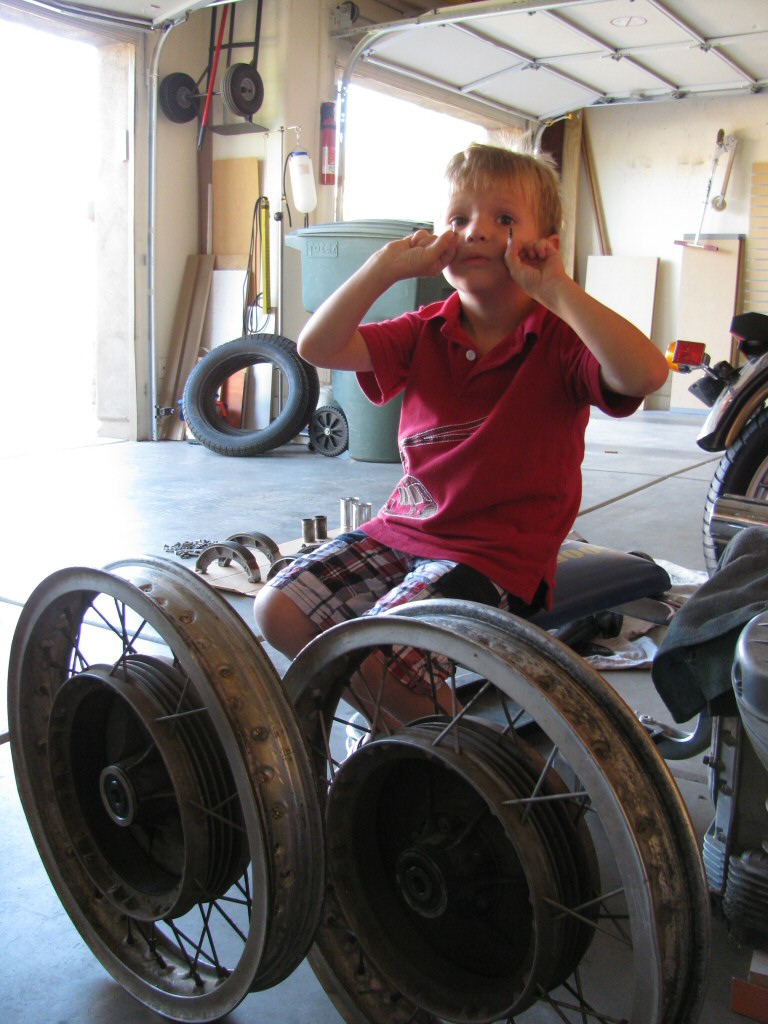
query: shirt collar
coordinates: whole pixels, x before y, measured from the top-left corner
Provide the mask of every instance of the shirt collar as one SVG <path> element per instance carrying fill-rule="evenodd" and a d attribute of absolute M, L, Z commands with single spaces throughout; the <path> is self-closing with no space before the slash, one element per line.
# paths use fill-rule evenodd
<path fill-rule="evenodd" d="M 458 292 L 454 291 L 444 301 L 431 304 L 417 311 L 417 316 L 425 322 L 443 319 L 445 333 L 451 334 L 455 328 L 461 329 L 460 321 L 461 313 L 461 301 Z M 515 334 L 522 330 L 522 336 L 526 337 L 532 333 L 538 337 L 541 333 L 544 320 L 548 314 L 546 308 L 537 303 L 531 311 L 524 319 L 516 330 Z"/>

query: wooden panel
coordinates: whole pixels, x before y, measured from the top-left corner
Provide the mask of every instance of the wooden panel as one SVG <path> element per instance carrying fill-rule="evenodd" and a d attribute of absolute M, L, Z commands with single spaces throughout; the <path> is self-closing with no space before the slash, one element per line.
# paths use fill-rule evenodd
<path fill-rule="evenodd" d="M 197 360 L 201 345 L 203 328 L 211 287 L 214 256 L 188 256 L 180 295 L 163 383 L 160 406 L 176 410 L 188 377 Z M 183 439 L 185 427 L 175 412 L 159 420 L 158 439 Z"/>
<path fill-rule="evenodd" d="M 683 248 L 676 339 L 704 342 L 712 362 L 732 359 L 732 343 L 729 329 L 731 318 L 738 309 L 741 261 L 744 236 L 701 235 L 700 240 L 717 246 L 716 251 L 688 246 Z M 688 388 L 695 378 L 690 375 L 673 374 L 670 407 L 704 410 L 702 403 L 689 393 Z"/>
<path fill-rule="evenodd" d="M 198 253 L 203 254 L 210 254 L 212 250 L 212 171 L 213 145 L 211 133 L 207 131 L 203 137 L 203 142 L 197 153 L 198 191 Z"/>
<path fill-rule="evenodd" d="M 749 231 L 745 249 L 744 272 L 743 307 L 745 311 L 768 313 L 768 163 L 753 163 L 752 171 Z"/>
<path fill-rule="evenodd" d="M 212 169 L 213 193 L 213 252 L 216 256 L 249 253 L 255 205 L 259 195 L 259 170 L 257 158 L 214 159 Z"/>

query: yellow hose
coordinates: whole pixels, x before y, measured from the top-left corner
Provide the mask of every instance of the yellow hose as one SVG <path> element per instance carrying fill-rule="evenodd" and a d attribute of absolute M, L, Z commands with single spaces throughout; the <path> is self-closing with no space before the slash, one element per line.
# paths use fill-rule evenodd
<path fill-rule="evenodd" d="M 261 243 L 261 282 L 262 308 L 266 314 L 272 311 L 271 298 L 269 235 L 270 213 L 269 201 L 266 197 L 262 197 L 259 210 L 259 228 Z"/>

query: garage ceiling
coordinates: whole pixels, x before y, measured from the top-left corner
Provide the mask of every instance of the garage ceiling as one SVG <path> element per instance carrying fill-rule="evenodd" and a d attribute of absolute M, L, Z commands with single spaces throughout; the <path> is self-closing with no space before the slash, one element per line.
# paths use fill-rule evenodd
<path fill-rule="evenodd" d="M 761 0 L 480 0 L 474 3 L 451 5 L 383 25 L 352 26 L 344 34 L 354 46 L 348 74 L 362 61 L 401 79 L 412 89 L 416 82 L 485 105 L 489 110 L 545 122 L 573 110 L 603 104 L 676 100 L 695 95 L 745 94 L 768 88 L 768 2 Z M 70 3 L 65 0 L 24 0 L 31 5 L 91 19 L 110 20 L 152 30 L 207 4 L 207 0 L 103 0 L 96 3 Z M 400 7 L 424 8 L 426 3 L 407 2 Z"/>
<path fill-rule="evenodd" d="M 576 109 L 605 104 L 681 99 L 687 96 L 759 92 L 768 86 L 768 1 L 759 0 L 538 0 L 501 3 L 487 1 L 447 7 L 410 20 L 368 29 L 360 34 L 353 60 L 375 65 L 393 74 L 481 102 L 497 110 L 544 122 Z"/>

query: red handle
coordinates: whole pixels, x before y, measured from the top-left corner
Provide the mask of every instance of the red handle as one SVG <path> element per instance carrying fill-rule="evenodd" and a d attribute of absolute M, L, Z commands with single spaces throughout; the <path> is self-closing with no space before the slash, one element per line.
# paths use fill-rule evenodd
<path fill-rule="evenodd" d="M 206 100 L 203 112 L 198 142 L 198 149 L 202 143 L 203 133 L 208 121 L 209 112 L 214 89 L 216 74 L 222 43 L 223 35 L 226 23 L 229 6 L 223 8 L 221 21 L 219 26 L 212 65 L 211 72 L 209 76 Z"/>

